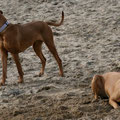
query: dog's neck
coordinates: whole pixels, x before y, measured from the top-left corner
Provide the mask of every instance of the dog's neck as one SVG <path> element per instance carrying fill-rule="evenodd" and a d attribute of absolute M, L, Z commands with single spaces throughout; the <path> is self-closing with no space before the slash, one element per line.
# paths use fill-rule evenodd
<path fill-rule="evenodd" d="M 0 33 L 1 33 L 6 29 L 9 24 L 9 22 L 7 20 L 2 26 L 1 28 L 0 26 Z"/>

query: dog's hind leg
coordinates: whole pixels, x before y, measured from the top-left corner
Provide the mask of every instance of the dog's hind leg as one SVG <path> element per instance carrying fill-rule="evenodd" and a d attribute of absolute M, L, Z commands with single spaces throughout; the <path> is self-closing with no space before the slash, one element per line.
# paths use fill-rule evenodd
<path fill-rule="evenodd" d="M 52 53 L 56 60 L 59 66 L 60 72 L 59 70 L 59 75 L 63 77 L 64 76 L 63 72 L 62 63 L 61 59 L 60 59 L 54 44 L 53 40 L 49 40 L 48 43 L 46 40 L 45 43 L 49 49 L 51 53 Z"/>
<path fill-rule="evenodd" d="M 37 56 L 41 59 L 42 67 L 40 71 L 39 76 L 43 75 L 44 73 L 44 71 L 46 63 L 46 59 L 43 54 L 42 51 L 42 43 L 44 42 L 37 40 L 39 41 L 37 41 L 33 44 L 33 48 Z"/>
<path fill-rule="evenodd" d="M 17 67 L 19 75 L 19 81 L 17 82 L 22 83 L 23 82 L 23 78 L 24 72 L 23 74 L 22 68 L 20 63 L 18 54 L 10 54 L 12 55 Z"/>
<path fill-rule="evenodd" d="M 5 85 L 5 81 L 7 76 L 7 62 L 8 52 L 3 48 L 0 49 L 1 54 L 2 68 L 2 73 L 3 71 L 2 76 L 2 80 L 0 84 L 1 85 Z"/>

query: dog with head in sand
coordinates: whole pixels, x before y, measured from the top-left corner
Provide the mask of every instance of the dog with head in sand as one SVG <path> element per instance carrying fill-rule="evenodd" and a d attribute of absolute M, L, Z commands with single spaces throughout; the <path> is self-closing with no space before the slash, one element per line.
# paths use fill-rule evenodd
<path fill-rule="evenodd" d="M 118 103 L 120 102 L 120 72 L 109 72 L 107 73 L 106 73 L 102 75 L 95 75 L 92 80 L 91 85 L 91 86 L 94 96 L 95 101 L 97 98 L 98 100 L 98 96 L 103 97 L 108 97 L 109 99 L 109 104 L 113 106 L 113 108 L 117 108 L 119 107 Z"/>
<path fill-rule="evenodd" d="M 59 75 L 63 77 L 63 73 L 62 62 L 58 55 L 53 39 L 53 34 L 51 29 L 49 26 L 49 25 L 53 26 L 57 26 L 55 27 L 62 25 L 64 18 L 64 12 L 62 12 L 62 18 L 60 22 L 61 23 L 46 22 L 40 21 L 32 22 L 24 24 L 14 24 L 8 23 L 7 19 L 4 16 L 2 11 L 0 11 L 0 47 L 2 66 L 3 70 L 1 71 L 3 72 L 2 77 L 1 85 L 5 85 L 5 83 L 7 75 L 7 62 L 8 52 L 10 52 L 16 64 L 18 70 L 19 76 L 19 81 L 17 82 L 22 83 L 23 81 L 23 73 L 21 65 L 19 59 L 19 53 L 22 52 L 28 48 L 28 47 L 33 46 L 33 48 L 37 56 L 41 59 L 42 67 L 40 71 L 39 76 L 43 75 L 46 63 L 46 59 L 43 54 L 42 51 L 42 43 L 44 42 L 48 48 L 55 58 L 58 64 L 59 68 Z"/>

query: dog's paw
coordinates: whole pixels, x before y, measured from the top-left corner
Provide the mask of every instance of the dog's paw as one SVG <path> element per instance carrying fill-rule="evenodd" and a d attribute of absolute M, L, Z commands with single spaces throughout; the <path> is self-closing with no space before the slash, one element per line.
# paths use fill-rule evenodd
<path fill-rule="evenodd" d="M 0 86 L 5 86 L 5 82 L 0 82 Z"/>
<path fill-rule="evenodd" d="M 22 80 L 24 79 L 19 77 L 18 83 L 23 83 L 24 81 Z"/>
<path fill-rule="evenodd" d="M 92 103 L 97 102 L 98 102 L 98 99 L 94 99 L 93 98 Z"/>
<path fill-rule="evenodd" d="M 45 73 L 41 72 L 39 73 L 39 77 L 40 77 Z"/>
<path fill-rule="evenodd" d="M 59 75 L 59 76 L 64 77 L 64 74 L 60 72 Z"/>
<path fill-rule="evenodd" d="M 18 81 L 19 84 L 20 82 L 20 84 L 25 82 L 21 81 Z"/>

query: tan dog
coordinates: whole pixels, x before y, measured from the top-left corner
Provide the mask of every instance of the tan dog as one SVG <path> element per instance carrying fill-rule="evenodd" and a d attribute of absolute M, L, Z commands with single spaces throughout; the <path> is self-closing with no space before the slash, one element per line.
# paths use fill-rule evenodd
<path fill-rule="evenodd" d="M 92 90 L 94 94 L 94 98 L 97 99 L 98 99 L 98 96 L 105 97 L 107 97 L 108 95 L 109 99 L 109 104 L 111 104 L 114 108 L 118 108 L 119 107 L 118 103 L 120 102 L 120 72 L 108 72 L 110 73 L 106 73 L 102 75 L 96 75 L 93 77 L 92 84 L 91 83 Z"/>
<path fill-rule="evenodd" d="M 39 21 L 35 22 L 31 22 L 26 24 L 20 25 L 22 24 L 8 24 L 6 19 L 3 15 L 3 13 L 4 12 L 0 11 L 0 47 L 3 70 L 3 73 L 2 78 L 1 85 L 4 85 L 5 84 L 7 68 L 7 60 L 8 52 L 12 53 L 10 54 L 12 55 L 17 67 L 19 75 L 19 83 L 22 83 L 23 81 L 23 74 L 21 65 L 19 61 L 19 57 L 18 54 L 26 49 L 31 46 L 33 46 L 33 48 L 38 57 L 40 58 L 42 63 L 42 67 L 39 76 L 40 76 L 44 74 L 45 64 L 46 64 L 46 60 L 42 52 L 41 48 L 43 41 L 47 46 L 48 48 L 55 58 L 59 66 L 60 71 L 59 72 L 60 76 L 63 76 L 63 73 L 62 62 L 57 53 L 53 39 L 53 34 L 51 29 L 48 25 L 56 26 L 60 26 L 63 22 L 64 18 L 64 14 L 62 11 L 62 18 L 60 23 L 45 22 Z"/>

